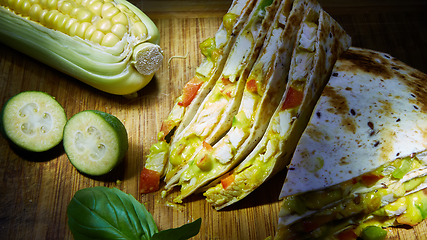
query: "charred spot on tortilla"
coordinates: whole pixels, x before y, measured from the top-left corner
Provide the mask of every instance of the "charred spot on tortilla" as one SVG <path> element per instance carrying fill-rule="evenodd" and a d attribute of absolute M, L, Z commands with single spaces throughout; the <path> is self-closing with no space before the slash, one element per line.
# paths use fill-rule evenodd
<path fill-rule="evenodd" d="M 332 73 L 333 78 L 334 77 L 338 77 L 338 73 L 337 72 L 333 72 L 335 73 Z"/>
<path fill-rule="evenodd" d="M 393 77 L 393 73 L 391 71 L 387 66 L 388 64 L 380 60 L 377 54 L 369 52 L 362 54 L 356 52 L 349 50 L 340 55 L 340 59 L 354 63 L 348 66 L 349 70 L 353 70 L 360 69 L 361 71 L 373 74 L 377 76 L 381 76 L 385 79 L 389 79 Z"/>
<path fill-rule="evenodd" d="M 334 88 L 327 85 L 324 89 L 324 95 L 330 97 L 328 98 L 331 104 L 331 106 L 335 106 L 334 108 L 329 109 L 329 111 L 335 110 L 335 113 L 343 115 L 348 113 L 349 109 L 348 102 L 347 104 L 347 99 L 343 96 L 339 94 L 339 91 L 334 89 Z"/>

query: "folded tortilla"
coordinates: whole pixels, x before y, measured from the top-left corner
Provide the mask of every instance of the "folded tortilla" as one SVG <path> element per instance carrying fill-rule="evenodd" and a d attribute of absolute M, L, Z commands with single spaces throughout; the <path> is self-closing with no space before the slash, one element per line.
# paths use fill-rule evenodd
<path fill-rule="evenodd" d="M 158 136 L 157 143 L 153 144 L 147 157 L 144 168 L 157 172 L 159 176 L 163 176 L 169 150 L 170 142 L 174 135 L 182 131 L 188 124 L 194 116 L 201 103 L 212 89 L 219 76 L 221 73 L 231 48 L 235 42 L 236 37 L 242 28 L 253 8 L 256 0 L 233 0 L 228 12 L 224 15 L 223 21 L 220 26 L 214 37 L 206 40 L 205 43 L 213 45 L 204 47 L 211 48 L 209 53 L 204 53 L 205 57 L 202 63 L 196 70 L 195 77 L 186 84 L 183 90 L 183 94 L 176 99 L 173 107 L 167 118 L 163 121 Z M 185 99 L 187 94 L 191 94 L 190 100 Z"/>
<path fill-rule="evenodd" d="M 350 224 L 359 224 L 353 219 L 366 219 L 374 212 L 414 193 L 425 189 L 427 176 L 427 144 L 425 132 L 427 128 L 427 88 L 425 84 L 427 75 L 408 66 L 387 54 L 371 50 L 352 47 L 341 55 L 335 66 L 331 77 L 314 110 L 309 123 L 300 139 L 290 164 L 280 197 L 283 201 L 280 213 L 276 239 L 285 239 L 306 236 L 322 236 L 330 231 L 330 226 L 346 219 L 351 219 Z"/>
<path fill-rule="evenodd" d="M 297 34 L 297 38 L 288 75 L 288 81 L 287 88 L 281 102 L 275 112 L 262 139 L 250 154 L 218 184 L 208 189 L 204 194 L 207 200 L 218 210 L 242 199 L 275 174 L 283 169 L 289 162 L 298 140 L 306 125 L 316 102 L 331 73 L 334 64 L 339 55 L 350 46 L 351 39 L 337 22 L 326 13 L 318 4 L 314 4 L 305 13 Z"/>
<path fill-rule="evenodd" d="M 193 193 L 199 188 L 229 171 L 245 157 L 252 150 L 262 137 L 267 127 L 271 117 L 279 103 L 286 88 L 287 78 L 287 73 L 289 70 L 291 58 L 296 36 L 296 30 L 301 22 L 306 5 L 304 1 L 283 0 L 280 5 L 268 32 L 265 42 L 257 59 L 248 77 L 238 113 L 234 116 L 231 129 L 213 146 L 208 145 L 196 154 L 195 158 L 187 163 L 189 166 L 181 175 L 178 184 L 181 187 L 180 194 L 173 200 L 178 202 Z"/>
<path fill-rule="evenodd" d="M 193 159 L 196 153 L 202 149 L 205 144 L 213 145 L 223 134 L 231 128 L 233 116 L 237 113 L 239 108 L 248 75 L 259 53 L 270 26 L 277 10 L 280 0 L 260 0 L 256 4 L 242 30 L 237 37 L 228 57 L 222 72 L 211 92 L 206 97 L 195 115 L 189 124 L 179 134 L 175 136 L 171 143 L 169 157 L 166 167 L 165 184 L 165 189 L 170 190 L 177 184 L 183 171 L 189 167 L 187 163 Z"/>
<path fill-rule="evenodd" d="M 289 239 L 317 239 L 340 240 L 358 239 L 361 236 L 373 239 L 376 233 L 368 230 L 371 227 L 385 228 L 393 226 L 413 226 L 424 220 L 427 216 L 427 191 L 424 186 L 420 186 L 423 190 L 412 191 L 404 196 L 368 214 L 358 214 L 345 218 L 336 219 L 321 226 L 314 230 L 306 232 L 304 231 L 299 234 L 292 237 Z M 423 185 L 427 184 L 426 177 L 422 179 Z M 276 236 L 276 239 L 284 239 L 286 238 Z M 311 225 L 308 221 L 306 226 Z"/>

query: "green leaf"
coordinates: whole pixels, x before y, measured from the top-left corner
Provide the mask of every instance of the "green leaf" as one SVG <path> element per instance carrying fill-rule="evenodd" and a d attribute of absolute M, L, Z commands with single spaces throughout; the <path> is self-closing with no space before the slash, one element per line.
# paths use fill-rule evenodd
<path fill-rule="evenodd" d="M 68 224 L 75 240 L 84 239 L 134 239 L 149 240 L 158 230 L 152 216 L 141 203 L 136 200 L 132 195 L 127 194 L 116 188 L 111 189 L 103 186 L 88 188 L 77 191 L 67 207 Z"/>
<path fill-rule="evenodd" d="M 401 165 L 392 172 L 392 175 L 394 178 L 401 179 L 405 176 L 406 172 L 407 173 L 411 170 L 412 160 L 410 158 L 406 158 L 402 160 Z"/>
<path fill-rule="evenodd" d="M 152 240 L 185 240 L 190 238 L 198 234 L 201 226 L 201 218 L 200 218 L 190 223 L 186 224 L 178 228 L 175 228 L 161 231 L 153 235 Z"/>

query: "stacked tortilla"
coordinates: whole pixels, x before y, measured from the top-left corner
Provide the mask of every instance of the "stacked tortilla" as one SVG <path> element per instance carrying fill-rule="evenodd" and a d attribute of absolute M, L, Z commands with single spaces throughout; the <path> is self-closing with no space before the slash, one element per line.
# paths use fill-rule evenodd
<path fill-rule="evenodd" d="M 356 236 L 373 234 L 366 230 L 370 226 L 385 227 L 397 225 L 415 225 L 427 217 L 427 143 L 426 139 L 427 119 L 427 84 L 427 75 L 408 66 L 387 54 L 353 47 L 341 55 L 334 68 L 332 75 L 313 112 L 310 121 L 300 139 L 288 169 L 287 176 L 280 196 L 283 200 L 276 239 L 356 239 Z"/>
<path fill-rule="evenodd" d="M 386 54 L 364 49 L 350 48 L 351 40 L 339 24 L 326 13 L 315 0 L 234 0 L 214 38 L 207 39 L 199 46 L 206 58 L 197 69 L 195 77 L 187 83 L 167 119 L 163 121 L 158 137 L 158 142 L 152 146 L 141 175 L 141 193 L 158 190 L 160 178 L 165 178 L 165 193 L 179 187 L 178 195 L 173 200 L 179 203 L 193 193 L 202 192 L 208 202 L 218 210 L 237 202 L 252 192 L 275 174 L 287 167 L 287 176 L 280 196 L 283 200 L 276 239 L 355 239 L 362 234 L 381 235 L 375 229 L 365 233 L 368 226 L 384 227 L 401 224 L 415 225 L 427 217 L 427 151 L 426 132 L 427 128 L 425 75 Z"/>
<path fill-rule="evenodd" d="M 350 38 L 338 23 L 327 14 L 315 0 L 261 0 L 244 2 L 236 0 L 232 5 L 215 37 L 201 46 L 205 54 L 206 58 L 196 72 L 196 76 L 186 84 L 169 116 L 163 123 L 158 136 L 158 142 L 151 147 L 141 177 L 142 193 L 156 190 L 159 186 L 149 187 L 149 182 L 155 182 L 164 177 L 166 192 L 180 186 L 180 193 L 173 201 L 178 202 L 196 191 L 205 191 L 206 198 L 217 210 L 240 200 L 288 164 L 292 153 L 316 102 L 331 73 L 334 64 L 339 55 L 350 46 Z"/>

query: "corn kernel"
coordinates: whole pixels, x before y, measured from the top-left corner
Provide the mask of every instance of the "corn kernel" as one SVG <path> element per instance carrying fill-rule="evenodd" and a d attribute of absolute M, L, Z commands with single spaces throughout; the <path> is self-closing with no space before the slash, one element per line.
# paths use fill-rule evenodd
<path fill-rule="evenodd" d="M 15 0 L 14 2 L 10 2 L 10 4 L 8 0 L 8 6 L 17 13 L 21 13 L 21 5 L 23 2 L 23 0 Z"/>
<path fill-rule="evenodd" d="M 39 0 L 40 2 L 39 3 L 42 8 L 45 9 L 47 8 L 47 0 Z"/>
<path fill-rule="evenodd" d="M 66 23 L 64 27 L 64 33 L 68 34 L 70 31 L 71 26 L 76 22 L 77 22 L 77 19 L 73 18 L 70 18 Z"/>
<path fill-rule="evenodd" d="M 58 10 L 49 10 L 44 17 L 44 22 L 46 23 L 46 27 L 52 29 L 57 21 L 58 21 L 59 14 Z"/>
<path fill-rule="evenodd" d="M 116 7 L 123 13 L 130 17 L 135 15 L 128 7 L 122 4 L 117 4 Z"/>
<path fill-rule="evenodd" d="M 91 37 L 90 40 L 91 41 L 95 43 L 99 43 L 100 44 L 103 39 L 105 35 L 105 34 L 98 30 L 96 30 Z"/>
<path fill-rule="evenodd" d="M 103 19 L 99 20 L 96 24 L 97 29 L 104 33 L 106 33 L 110 32 L 111 28 L 112 28 L 112 24 L 110 20 L 106 19 Z"/>
<path fill-rule="evenodd" d="M 115 46 L 120 40 L 117 36 L 112 33 L 107 33 L 104 37 L 101 43 L 102 46 L 111 47 Z"/>
<path fill-rule="evenodd" d="M 119 23 L 124 25 L 128 25 L 128 20 L 125 14 L 121 12 L 120 12 L 114 16 L 111 20 L 113 24 L 119 24 Z"/>
<path fill-rule="evenodd" d="M 97 29 L 94 25 L 90 25 L 86 30 L 84 35 L 84 39 L 89 40 L 90 40 L 92 36 Z"/>
<path fill-rule="evenodd" d="M 102 17 L 108 19 L 112 19 L 115 15 L 119 13 L 120 11 L 119 9 L 115 7 L 112 7 L 107 9 L 104 11 L 103 9 L 102 13 Z"/>
<path fill-rule="evenodd" d="M 93 2 L 97 0 L 82 0 L 81 5 L 85 6 L 86 7 L 88 6 Z"/>
<path fill-rule="evenodd" d="M 82 24 L 81 22 L 76 30 L 76 36 L 80 37 L 80 38 L 84 39 L 85 33 L 87 29 L 91 26 L 92 26 L 92 24 L 87 22 L 83 22 Z"/>
<path fill-rule="evenodd" d="M 63 14 L 59 16 L 55 26 L 54 29 L 55 29 L 63 33 L 66 33 L 65 28 L 66 23 L 70 20 L 71 17 L 70 16 L 66 14 Z"/>
<path fill-rule="evenodd" d="M 105 0 L 103 6 L 102 4 L 101 14 L 100 14 L 101 16 L 103 12 L 112 7 L 115 7 L 113 6 L 115 5 L 110 2 L 105 2 Z"/>
<path fill-rule="evenodd" d="M 29 0 L 29 1 L 31 5 L 38 4 L 39 4 L 39 0 Z"/>
<path fill-rule="evenodd" d="M 44 26 L 45 25 L 44 16 L 47 14 L 48 10 L 44 9 L 42 9 L 38 14 L 38 19 L 37 23 L 38 22 L 42 25 Z"/>
<path fill-rule="evenodd" d="M 57 0 L 47 0 L 47 9 L 49 10 L 53 10 L 57 9 Z"/>
<path fill-rule="evenodd" d="M 141 22 L 137 22 L 133 24 L 131 30 L 132 34 L 137 37 L 142 39 L 146 38 L 147 29 L 146 28 L 145 24 Z"/>
<path fill-rule="evenodd" d="M 114 34 L 119 38 L 123 38 L 123 37 L 127 31 L 127 29 L 125 25 L 121 24 L 116 24 L 112 26 L 111 31 Z"/>
<path fill-rule="evenodd" d="M 101 1 L 93 1 L 95 2 L 91 2 L 87 7 L 91 12 L 98 16 L 100 16 L 102 12 L 102 8 L 103 4 Z"/>
<path fill-rule="evenodd" d="M 24 1 L 21 5 L 21 13 L 23 16 L 27 16 L 30 14 L 28 14 L 31 7 L 31 5 L 30 1 L 26 0 L 24 0 Z"/>
<path fill-rule="evenodd" d="M 75 4 L 73 2 L 66 1 L 62 2 L 62 3 L 60 7 L 60 11 L 64 14 L 70 14 L 73 9 L 75 6 Z"/>
<path fill-rule="evenodd" d="M 79 22 L 91 22 L 93 15 L 93 14 L 90 10 L 86 9 L 83 9 L 77 13 L 77 17 L 76 17 Z"/>
<path fill-rule="evenodd" d="M 77 21 L 75 21 L 70 27 L 68 33 L 69 36 L 74 37 L 76 34 L 78 26 L 79 28 L 80 23 Z"/>
<path fill-rule="evenodd" d="M 79 12 L 84 10 L 85 8 L 81 5 L 79 5 L 75 7 L 71 10 L 70 15 L 72 17 L 77 19 L 77 16 Z"/>
<path fill-rule="evenodd" d="M 133 23 L 140 22 L 140 20 L 138 16 L 134 15 L 128 15 L 130 22 Z"/>

